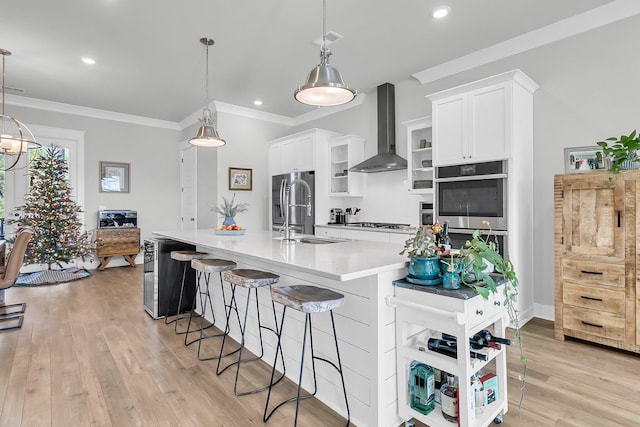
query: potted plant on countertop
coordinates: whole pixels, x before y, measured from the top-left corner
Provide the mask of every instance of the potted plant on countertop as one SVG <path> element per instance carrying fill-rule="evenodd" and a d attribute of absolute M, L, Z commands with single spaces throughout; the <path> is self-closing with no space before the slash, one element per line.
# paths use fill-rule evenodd
<path fill-rule="evenodd" d="M 524 354 L 524 349 L 520 332 L 518 310 L 516 306 L 519 281 L 513 265 L 508 256 L 503 257 L 498 251 L 497 243 L 491 239 L 492 230 L 488 221 L 482 222 L 489 230 L 484 236 L 481 230 L 475 230 L 472 235 L 472 239 L 466 242 L 465 247 L 461 250 L 461 254 L 466 254 L 471 260 L 470 266 L 471 274 L 475 281 L 467 282 L 463 274 L 463 283 L 473 289 L 486 300 L 490 293 L 497 294 L 499 289 L 496 280 L 500 281 L 504 280 L 504 286 L 502 291 L 504 298 L 503 303 L 509 319 L 510 324 L 514 331 L 514 337 L 519 349 L 520 359 L 523 366 L 523 371 L 521 375 L 521 393 L 519 401 L 519 409 L 521 409 L 525 393 L 527 366 L 527 359 Z M 494 273 L 489 272 L 487 264 L 493 266 Z"/>
<path fill-rule="evenodd" d="M 406 254 L 410 260 L 408 269 L 409 273 L 408 280 L 410 282 L 415 281 L 420 284 L 440 284 L 440 272 L 438 247 L 436 243 L 436 238 L 430 226 L 423 226 L 418 228 L 415 235 L 413 235 L 406 240 L 403 249 L 399 254 L 402 255 Z M 424 281 L 426 283 L 419 283 Z"/>
<path fill-rule="evenodd" d="M 220 230 L 242 230 L 242 227 L 238 226 L 235 221 L 235 216 L 239 213 L 247 212 L 249 204 L 247 203 L 235 203 L 235 193 L 230 201 L 222 195 L 223 202 L 218 206 L 212 206 L 211 210 L 219 214 L 221 218 L 224 218 L 222 226 L 217 228 Z"/>
<path fill-rule="evenodd" d="M 612 137 L 608 138 L 604 141 L 597 142 L 597 145 L 603 148 L 604 156 L 610 160 L 610 169 L 615 174 L 619 173 L 621 169 L 636 169 L 640 168 L 640 162 L 638 162 L 638 150 L 640 150 L 640 135 L 635 129 L 628 135 L 622 135 L 619 137 Z"/>

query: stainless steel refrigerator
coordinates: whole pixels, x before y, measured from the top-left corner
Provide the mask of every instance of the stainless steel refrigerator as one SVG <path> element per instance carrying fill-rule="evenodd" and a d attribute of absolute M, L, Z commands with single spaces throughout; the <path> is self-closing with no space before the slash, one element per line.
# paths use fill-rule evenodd
<path fill-rule="evenodd" d="M 294 172 L 282 175 L 272 176 L 271 190 L 272 192 L 272 224 L 273 230 L 281 230 L 284 224 L 284 207 L 281 206 L 280 197 L 280 190 L 284 179 L 289 186 L 293 180 L 300 179 L 306 182 L 311 190 L 311 199 L 312 207 L 311 216 L 307 216 L 307 209 L 299 206 L 289 208 L 289 222 L 291 226 L 291 230 L 297 233 L 314 235 L 315 203 L 315 184 L 314 186 L 315 174 L 313 170 L 308 172 Z M 297 185 L 290 189 L 290 205 L 305 205 L 308 201 L 307 189 L 301 185 Z"/>

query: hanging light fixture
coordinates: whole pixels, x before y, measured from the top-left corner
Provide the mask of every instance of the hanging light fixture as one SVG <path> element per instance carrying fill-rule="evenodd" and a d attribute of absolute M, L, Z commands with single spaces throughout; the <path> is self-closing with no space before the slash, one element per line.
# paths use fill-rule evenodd
<path fill-rule="evenodd" d="M 194 137 L 189 140 L 189 143 L 196 146 L 209 147 L 219 147 L 225 145 L 226 141 L 221 138 L 218 133 L 213 124 L 211 112 L 208 108 L 209 102 L 209 46 L 214 45 L 214 40 L 207 38 L 201 38 L 199 42 L 206 46 L 206 63 L 205 78 L 206 82 L 205 105 L 202 118 L 199 119 L 202 123 Z"/>
<path fill-rule="evenodd" d="M 41 145 L 36 142 L 34 135 L 27 126 L 15 118 L 5 114 L 5 67 L 6 57 L 11 55 L 11 51 L 0 49 L 0 55 L 2 55 L 2 110 L 0 116 L 0 150 L 5 156 L 5 172 L 14 169 L 15 169 L 24 153 L 28 153 L 29 148 L 37 150 Z M 5 155 L 11 156 L 16 158 L 10 159 Z M 7 167 L 7 159 L 11 164 Z"/>
<path fill-rule="evenodd" d="M 344 82 L 338 70 L 329 64 L 330 51 L 326 44 L 326 0 L 323 0 L 323 26 L 322 43 L 320 55 L 321 60 L 319 65 L 313 68 L 309 74 L 306 84 L 300 87 L 293 93 L 296 100 L 302 103 L 319 107 L 340 105 L 352 101 L 356 95 L 356 90 L 349 88 Z"/>

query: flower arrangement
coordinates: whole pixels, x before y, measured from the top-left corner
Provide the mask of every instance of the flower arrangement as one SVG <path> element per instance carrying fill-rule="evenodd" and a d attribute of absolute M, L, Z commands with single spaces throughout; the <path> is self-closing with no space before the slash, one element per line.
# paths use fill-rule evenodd
<path fill-rule="evenodd" d="M 217 213 L 222 217 L 227 218 L 233 218 L 239 213 L 247 212 L 249 204 L 247 203 L 235 203 L 235 193 L 230 201 L 222 195 L 223 202 L 218 206 L 212 206 L 211 210 Z"/>
<path fill-rule="evenodd" d="M 431 226 L 421 226 L 416 232 L 416 234 L 407 239 L 403 249 L 399 254 L 402 255 L 407 254 L 407 256 L 411 258 L 415 257 L 428 258 L 436 256 L 438 253 L 438 247 L 436 243 L 436 239 Z"/>

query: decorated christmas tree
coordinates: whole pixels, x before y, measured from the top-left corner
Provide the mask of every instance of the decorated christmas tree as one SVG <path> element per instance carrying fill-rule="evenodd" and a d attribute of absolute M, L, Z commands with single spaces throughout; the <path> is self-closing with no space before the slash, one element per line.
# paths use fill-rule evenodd
<path fill-rule="evenodd" d="M 62 150 L 54 146 L 42 149 L 29 168 L 30 177 L 29 192 L 25 197 L 24 205 L 17 207 L 13 217 L 9 222 L 21 227 L 29 227 L 33 229 L 34 235 L 26 250 L 25 262 L 29 264 L 47 264 L 50 270 L 52 264 L 57 264 L 62 268 L 62 262 L 69 262 L 79 258 L 83 258 L 93 251 L 90 237 L 87 233 L 82 231 L 82 224 L 78 215 L 82 210 L 71 197 L 71 188 L 68 181 L 68 167 Z"/>

